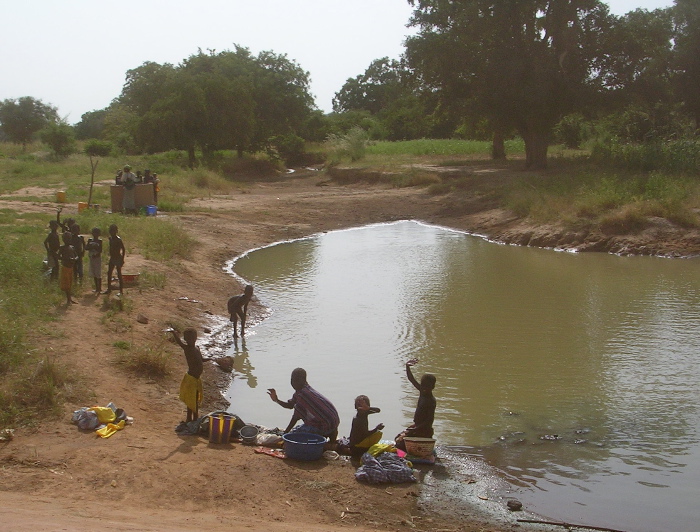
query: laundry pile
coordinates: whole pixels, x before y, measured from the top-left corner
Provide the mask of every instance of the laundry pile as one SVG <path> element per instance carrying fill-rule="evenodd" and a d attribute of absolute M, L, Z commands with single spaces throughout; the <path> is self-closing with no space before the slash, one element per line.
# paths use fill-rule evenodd
<path fill-rule="evenodd" d="M 73 412 L 72 421 L 82 430 L 95 431 L 97 435 L 103 438 L 108 438 L 118 431 L 122 430 L 126 425 L 133 423 L 133 418 L 127 416 L 123 409 L 117 408 L 115 404 L 111 402 L 105 407 L 97 406 L 83 407 Z"/>

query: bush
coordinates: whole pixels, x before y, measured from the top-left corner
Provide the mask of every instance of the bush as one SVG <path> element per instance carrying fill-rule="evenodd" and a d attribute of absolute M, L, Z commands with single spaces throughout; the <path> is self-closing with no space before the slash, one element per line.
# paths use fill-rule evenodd
<path fill-rule="evenodd" d="M 354 127 L 345 134 L 330 134 L 326 141 L 329 157 L 331 164 L 336 164 L 345 158 L 349 158 L 351 162 L 355 162 L 364 158 L 366 151 L 368 139 L 368 135 L 365 130 L 359 127 Z"/>
<path fill-rule="evenodd" d="M 56 157 L 60 158 L 64 158 L 75 152 L 75 148 L 76 144 L 73 129 L 70 125 L 63 123 L 52 123 L 39 132 L 41 141 L 49 146 Z"/>
<path fill-rule="evenodd" d="M 89 156 L 94 157 L 104 157 L 109 156 L 113 149 L 113 144 L 108 141 L 103 141 L 95 139 L 91 139 L 86 142 L 84 146 L 84 153 Z"/>

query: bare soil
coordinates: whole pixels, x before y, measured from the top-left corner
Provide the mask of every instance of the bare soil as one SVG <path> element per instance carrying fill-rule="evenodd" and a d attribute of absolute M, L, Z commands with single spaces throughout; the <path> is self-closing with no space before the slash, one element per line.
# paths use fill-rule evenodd
<path fill-rule="evenodd" d="M 164 289 L 127 288 L 119 319 L 103 319 L 117 296 L 95 295 L 87 279 L 79 290 L 77 305 L 56 307 L 58 319 L 47 334 L 36 333 L 39 348 L 69 367 L 93 392 L 80 404 L 66 404 L 63 418 L 16 430 L 11 441 L 0 444 L 0 519 L 7 530 L 207 530 L 244 529 L 255 531 L 334 530 L 511 530 L 515 519 L 486 523 L 477 508 L 453 508 L 444 514 L 427 511 L 420 499 L 421 483 L 371 487 L 354 480 L 354 468 L 333 462 L 296 462 L 254 453 L 253 448 L 239 444 L 215 445 L 198 436 L 180 437 L 173 430 L 186 414 L 178 396 L 179 382 L 187 367 L 181 349 L 165 339 L 163 330 L 168 322 L 196 325 L 201 332 L 213 315 L 225 317 L 227 299 L 243 289 L 224 269 L 225 262 L 245 251 L 277 241 L 369 223 L 415 219 L 468 231 L 507 243 L 618 252 L 687 256 L 700 254 L 700 232 L 683 230 L 661 220 L 634 236 L 573 234 L 556 227 L 534 227 L 492 204 L 493 188 L 509 176 L 496 170 L 456 196 L 430 196 L 422 189 L 358 183 L 341 186 L 310 170 L 277 181 L 252 183 L 238 194 L 191 201 L 185 214 L 164 214 L 187 230 L 198 244 L 192 259 L 172 264 L 150 262 L 129 246 L 129 234 L 122 234 L 128 250 L 124 272 L 162 271 L 168 279 Z M 173 358 L 173 374 L 163 379 L 151 379 L 126 372 L 115 364 L 120 339 L 136 345 L 163 345 Z M 112 401 L 136 422 L 106 440 L 78 429 L 71 421 L 71 412 L 82 406 L 105 405 Z M 205 364 L 203 413 L 227 407 L 219 391 L 230 376 L 211 360 Z M 0 207 L 47 213 L 47 220 L 54 216 L 55 203 L 2 200 Z M 249 311 L 253 322 L 263 311 L 254 298 Z M 286 413 L 281 411 L 280 425 L 286 423 Z M 136 321 L 140 314 L 148 323 Z"/>

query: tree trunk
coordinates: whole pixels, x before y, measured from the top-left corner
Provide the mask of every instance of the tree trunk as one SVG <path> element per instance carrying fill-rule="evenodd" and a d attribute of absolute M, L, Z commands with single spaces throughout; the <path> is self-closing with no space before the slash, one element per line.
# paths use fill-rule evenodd
<path fill-rule="evenodd" d="M 525 142 L 526 162 L 525 168 L 531 170 L 542 170 L 547 168 L 547 156 L 549 141 L 549 135 L 538 132 L 533 132 L 522 136 Z"/>
<path fill-rule="evenodd" d="M 93 204 L 91 202 L 94 184 L 94 179 L 97 166 L 99 162 L 99 159 L 96 159 L 93 163 L 93 159 L 91 155 L 90 157 L 91 171 L 91 180 L 89 192 L 88 202 L 88 206 L 90 206 Z"/>
<path fill-rule="evenodd" d="M 194 169 L 196 160 L 195 157 L 195 150 L 194 146 L 192 146 L 188 148 L 188 165 L 190 169 Z"/>
<path fill-rule="evenodd" d="M 506 156 L 503 131 L 499 128 L 494 130 L 492 144 L 492 160 L 505 160 Z"/>

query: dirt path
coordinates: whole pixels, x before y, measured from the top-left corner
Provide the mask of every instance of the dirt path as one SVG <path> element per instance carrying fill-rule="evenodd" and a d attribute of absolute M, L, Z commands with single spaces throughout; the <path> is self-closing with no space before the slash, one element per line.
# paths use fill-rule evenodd
<path fill-rule="evenodd" d="M 352 468 L 325 461 L 304 463 L 281 460 L 261 454 L 239 444 L 216 446 L 199 437 L 178 437 L 173 429 L 185 416 L 177 391 L 186 366 L 180 349 L 166 340 L 162 330 L 170 320 L 202 327 L 212 314 L 224 316 L 226 299 L 242 289 L 222 268 L 227 260 L 247 250 L 273 242 L 361 224 L 406 219 L 418 219 L 513 240 L 547 234 L 566 238 L 554 228 L 528 228 L 505 212 L 493 209 L 476 192 L 469 202 L 431 196 L 416 188 L 395 189 L 377 185 L 333 185 L 312 174 L 278 182 L 254 184 L 238 195 L 191 201 L 193 211 L 168 217 L 186 229 L 199 244 L 193 260 L 176 265 L 149 262 L 135 252 L 128 255 L 124 271 L 160 271 L 168 278 L 164 289 L 127 288 L 123 311 L 113 320 L 104 317 L 119 301 L 115 296 L 93 295 L 86 281 L 77 305 L 56 309 L 60 319 L 36 341 L 42 351 L 74 369 L 93 393 L 83 395 L 81 404 L 67 404 L 63 418 L 31 429 L 19 429 L 10 443 L 0 443 L 0 522 L 12 524 L 10 530 L 139 530 L 245 529 L 255 531 L 312 530 L 341 530 L 351 526 L 357 530 L 501 530 L 510 529 L 514 521 L 488 525 L 480 521 L 468 508 L 457 509 L 452 516 L 427 515 L 419 505 L 420 484 L 369 486 L 355 482 Z M 115 365 L 118 341 L 127 341 L 134 345 L 163 345 L 173 358 L 174 373 L 164 380 L 152 380 L 127 373 Z M 104 405 L 112 401 L 136 421 L 107 440 L 80 431 L 70 422 L 71 412 L 81 406 Z M 229 378 L 215 363 L 206 362 L 204 413 L 222 407 L 222 399 L 215 384 Z M 700 249 L 699 235 L 686 233 L 681 240 L 655 240 L 659 249 L 674 249 L 697 253 Z M 54 203 L 4 202 L 1 207 L 46 212 L 47 219 L 53 216 Z M 249 311 L 253 320 L 262 313 L 254 298 Z M 137 322 L 139 314 L 149 319 L 147 324 Z M 129 234 L 122 235 L 128 247 Z"/>

